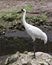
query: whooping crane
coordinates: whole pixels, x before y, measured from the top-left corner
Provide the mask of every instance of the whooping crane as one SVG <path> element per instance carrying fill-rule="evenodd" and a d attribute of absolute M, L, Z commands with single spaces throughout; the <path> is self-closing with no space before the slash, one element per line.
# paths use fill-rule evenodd
<path fill-rule="evenodd" d="M 35 38 L 43 40 L 45 45 L 47 42 L 47 37 L 46 33 L 45 33 L 39 28 L 35 26 L 28 24 L 25 19 L 26 11 L 27 10 L 23 9 L 20 11 L 24 14 L 23 15 L 22 21 L 24 26 L 27 32 L 33 40 L 34 41 L 37 39 Z M 34 52 L 34 58 L 35 56 L 35 50 Z"/>

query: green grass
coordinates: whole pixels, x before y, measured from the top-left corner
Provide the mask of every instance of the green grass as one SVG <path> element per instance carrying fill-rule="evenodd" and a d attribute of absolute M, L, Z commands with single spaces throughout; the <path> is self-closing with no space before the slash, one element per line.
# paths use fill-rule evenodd
<path fill-rule="evenodd" d="M 0 13 L 14 13 L 20 10 L 17 9 L 15 10 L 0 10 Z"/>
<path fill-rule="evenodd" d="M 3 29 L 8 29 L 6 28 L 11 27 L 11 24 L 12 26 L 15 25 L 20 21 L 21 23 L 22 15 L 23 14 L 17 14 L 17 10 L 2 10 L 4 11 L 0 11 L 0 28 L 3 27 Z M 26 20 L 29 24 L 29 22 L 33 22 L 35 25 L 35 22 L 42 23 L 44 23 L 46 21 L 47 17 L 45 14 L 41 14 L 43 15 L 40 15 L 40 17 L 36 16 L 26 17 Z M 31 6 L 29 5 L 28 5 L 24 7 L 27 11 L 30 11 L 31 10 Z M 11 23 L 10 24 L 10 22 L 11 22 Z"/>
<path fill-rule="evenodd" d="M 47 18 L 47 15 L 43 13 L 40 17 L 44 22 Z"/>
<path fill-rule="evenodd" d="M 26 11 L 31 11 L 32 10 L 32 6 L 30 4 L 25 6 L 22 8 L 28 10 Z"/>
<path fill-rule="evenodd" d="M 8 21 L 12 21 L 16 19 L 17 18 L 17 14 L 16 14 L 8 13 L 10 14 L 6 14 L 1 17 L 3 20 Z"/>

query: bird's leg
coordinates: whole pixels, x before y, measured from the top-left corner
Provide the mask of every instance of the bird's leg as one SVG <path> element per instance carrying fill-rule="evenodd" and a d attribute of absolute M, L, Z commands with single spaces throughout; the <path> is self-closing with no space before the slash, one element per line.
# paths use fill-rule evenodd
<path fill-rule="evenodd" d="M 36 58 L 35 53 L 35 47 L 33 45 L 34 54 L 34 58 Z"/>
<path fill-rule="evenodd" d="M 36 58 L 35 53 L 36 49 L 36 45 L 33 40 L 33 49 L 34 53 L 33 57 Z"/>
<path fill-rule="evenodd" d="M 45 50 L 46 48 L 45 52 L 46 52 L 50 51 L 48 49 L 48 45 L 46 44 L 44 44 Z"/>

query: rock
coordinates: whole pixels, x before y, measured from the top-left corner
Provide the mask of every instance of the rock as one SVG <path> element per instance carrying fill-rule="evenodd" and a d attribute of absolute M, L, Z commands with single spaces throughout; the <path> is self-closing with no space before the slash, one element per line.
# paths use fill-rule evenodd
<path fill-rule="evenodd" d="M 21 59 L 22 65 L 27 64 L 27 60 L 23 59 Z"/>
<path fill-rule="evenodd" d="M 36 52 L 35 54 L 38 59 L 38 57 L 45 60 L 46 59 L 52 58 L 51 55 L 48 54 L 43 52 Z"/>
<path fill-rule="evenodd" d="M 21 53 L 17 52 L 16 53 L 7 58 L 4 64 L 6 65 L 10 63 L 12 63 L 16 61 L 17 61 L 18 57 L 19 59 L 20 54 Z"/>
<path fill-rule="evenodd" d="M 35 53 L 36 57 L 40 57 L 43 53 L 44 52 L 37 52 Z"/>
<path fill-rule="evenodd" d="M 34 54 L 33 52 L 29 52 L 25 51 L 25 53 L 21 53 L 17 52 L 17 53 L 10 56 L 5 60 L 5 65 L 8 65 L 6 64 L 11 65 L 52 65 L 52 56 L 50 54 L 42 52 L 37 52 L 35 53 L 36 58 L 33 58 L 33 54 Z M 27 52 L 27 53 L 26 54 L 26 52 Z"/>
<path fill-rule="evenodd" d="M 27 64 L 28 65 L 32 65 L 29 61 Z"/>
<path fill-rule="evenodd" d="M 6 65 L 9 63 L 9 59 L 8 61 L 9 56 L 4 63 Z"/>
<path fill-rule="evenodd" d="M 34 59 L 30 61 L 32 65 L 38 65 L 37 61 L 35 60 L 37 59 Z"/>
<path fill-rule="evenodd" d="M 41 60 L 37 62 L 39 63 L 37 64 L 43 65 L 47 65 L 49 64 L 45 61 Z"/>
<path fill-rule="evenodd" d="M 25 51 L 24 54 L 27 54 L 28 52 L 29 51 Z"/>
<path fill-rule="evenodd" d="M 35 54 L 32 52 L 28 52 L 28 56 L 29 55 L 31 56 Z"/>

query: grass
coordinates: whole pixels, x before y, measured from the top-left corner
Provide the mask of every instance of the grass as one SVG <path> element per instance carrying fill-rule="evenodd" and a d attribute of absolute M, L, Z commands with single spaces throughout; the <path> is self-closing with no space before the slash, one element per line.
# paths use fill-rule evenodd
<path fill-rule="evenodd" d="M 17 10 L 3 10 L 1 11 L 0 12 L 0 29 L 4 28 L 2 29 L 7 29 L 7 28 L 12 26 L 10 25 L 14 26 L 12 25 L 18 25 L 16 24 L 20 21 L 21 23 L 22 14 L 17 14 Z M 45 22 L 47 18 L 48 17 L 44 14 L 40 15 L 40 17 L 36 16 L 26 17 L 27 22 L 29 22 L 29 21 L 35 24 L 36 22 L 40 23 L 40 24 Z M 30 11 L 32 7 L 30 6 L 32 5 L 28 5 L 24 7 L 27 11 Z M 10 24 L 10 22 L 11 22 L 11 23 Z M 3 28 L 1 28 L 1 27 L 2 27 Z"/>
<path fill-rule="evenodd" d="M 40 17 L 44 22 L 47 18 L 47 15 L 46 14 L 42 14 Z"/>
<path fill-rule="evenodd" d="M 14 10 L 0 10 L 0 13 L 14 13 L 18 11 L 18 9 Z"/>
<path fill-rule="evenodd" d="M 22 8 L 28 10 L 26 11 L 31 11 L 32 10 L 32 6 L 30 4 L 25 6 Z"/>
<path fill-rule="evenodd" d="M 17 18 L 17 14 L 16 14 L 8 13 L 10 14 L 6 14 L 1 17 L 3 20 L 8 21 L 12 21 L 16 19 Z"/>

